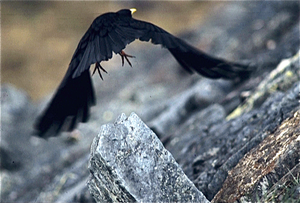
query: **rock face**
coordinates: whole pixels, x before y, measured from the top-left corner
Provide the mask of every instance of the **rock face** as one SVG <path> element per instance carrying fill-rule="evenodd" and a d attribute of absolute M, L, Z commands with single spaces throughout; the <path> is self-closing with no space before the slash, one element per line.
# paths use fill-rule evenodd
<path fill-rule="evenodd" d="M 114 124 L 103 125 L 99 134 L 94 140 L 91 149 L 91 155 L 89 168 L 91 175 L 88 184 L 90 191 L 97 202 L 208 202 L 204 196 L 186 176 L 170 153 L 165 149 L 160 141 L 157 137 L 140 119 L 136 114 L 132 113 L 127 119 L 124 113 L 118 118 Z"/>
<path fill-rule="evenodd" d="M 272 200 L 272 195 L 279 199 L 280 194 L 274 194 L 268 191 L 279 182 L 286 185 L 287 181 L 280 181 L 283 177 L 287 175 L 291 180 L 295 177 L 299 176 L 300 167 L 299 162 L 300 140 L 300 110 L 298 110 L 292 117 L 284 120 L 275 132 L 269 135 L 257 146 L 247 153 L 229 173 L 222 187 L 222 188 L 214 198 L 212 202 L 233 202 L 243 197 L 245 200 L 252 201 L 260 197 L 260 202 L 264 202 Z M 295 190 L 292 195 L 292 198 L 299 200 L 300 193 Z M 250 191 L 256 191 L 253 193 Z"/>
<path fill-rule="evenodd" d="M 5 85 L 1 85 L 1 141 L 0 145 L 1 161 L 0 175 L 1 181 L 1 202 L 94 202 L 86 183 L 91 175 L 88 168 L 90 147 L 93 141 L 92 160 L 90 167 L 94 178 L 88 182 L 94 194 L 103 194 L 100 196 L 94 195 L 96 200 L 117 200 L 112 194 L 123 194 L 117 201 L 140 201 L 163 197 L 173 200 L 201 200 L 203 194 L 207 200 L 215 202 L 297 202 L 299 198 L 299 118 L 300 104 L 299 50 L 300 44 L 299 1 L 236 1 L 227 3 L 218 8 L 211 8 L 214 16 L 201 23 L 195 22 L 195 29 L 182 33 L 180 37 L 210 54 L 229 60 L 238 61 L 245 58 L 257 68 L 250 78 L 244 81 L 209 80 L 195 74 L 191 76 L 183 72 L 172 56 L 162 51 L 156 54 L 161 48 L 150 45 L 142 48 L 137 45 L 131 53 L 136 56 L 137 63 L 132 68 L 119 68 L 120 64 L 110 61 L 117 71 L 109 70 L 102 83 L 98 77 L 93 77 L 97 97 L 97 105 L 92 110 L 92 115 L 88 123 L 80 125 L 75 132 L 46 140 L 31 136 L 33 121 L 46 103 L 46 99 L 38 104 L 31 101 L 24 91 Z M 103 125 L 114 121 L 122 112 L 127 113 L 134 112 L 144 121 L 143 125 L 136 115 L 125 118 L 123 114 L 115 124 Z M 152 192 L 144 188 L 153 188 L 162 183 L 160 191 Z M 175 180 L 191 186 L 184 191 L 184 186 L 178 187 Z M 176 184 L 176 197 L 167 192 L 174 190 Z M 99 171 L 95 164 L 108 168 Z M 94 139 L 98 134 L 102 125 L 101 137 Z M 162 141 L 163 147 L 152 132 Z M 164 189 L 169 190 L 164 194 L 160 193 Z M 145 129 L 138 133 L 137 129 Z M 188 181 L 187 176 L 193 184 Z"/>

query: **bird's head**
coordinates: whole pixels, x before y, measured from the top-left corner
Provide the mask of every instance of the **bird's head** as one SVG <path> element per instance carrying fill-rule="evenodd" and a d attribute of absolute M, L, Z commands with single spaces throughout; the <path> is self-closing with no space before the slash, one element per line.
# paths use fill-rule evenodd
<path fill-rule="evenodd" d="M 133 8 L 129 9 L 123 9 L 117 12 L 118 15 L 125 17 L 132 17 L 132 15 L 135 11 L 136 12 L 137 9 Z"/>

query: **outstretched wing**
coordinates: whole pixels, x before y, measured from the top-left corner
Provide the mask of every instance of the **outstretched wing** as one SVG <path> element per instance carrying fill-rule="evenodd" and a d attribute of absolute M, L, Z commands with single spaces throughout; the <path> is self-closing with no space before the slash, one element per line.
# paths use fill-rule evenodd
<path fill-rule="evenodd" d="M 130 23 L 130 27 L 125 30 L 134 30 L 138 31 L 139 36 L 136 36 L 139 40 L 144 41 L 150 41 L 154 44 L 160 44 L 164 47 L 168 49 L 175 58 L 184 69 L 191 73 L 195 71 L 203 76 L 216 79 L 216 78 L 220 78 L 231 79 L 239 77 L 244 78 L 248 77 L 251 72 L 248 65 L 238 64 L 240 63 L 234 63 L 221 59 L 210 56 L 201 51 L 169 33 L 163 29 L 151 23 L 146 22 L 134 19 L 132 19 Z"/>
<path fill-rule="evenodd" d="M 112 53 L 119 53 L 129 43 L 135 40 L 135 35 L 132 33 L 124 31 L 121 25 L 128 24 L 128 21 L 116 13 L 108 13 L 97 17 L 80 41 L 69 65 L 69 67 L 62 81 L 52 99 L 46 109 L 39 117 L 34 125 L 36 132 L 33 132 L 41 137 L 46 138 L 52 136 L 57 136 L 62 131 L 71 131 L 76 127 L 79 122 L 85 122 L 88 120 L 91 106 L 96 104 L 91 78 L 89 70 L 91 64 L 112 58 Z"/>
<path fill-rule="evenodd" d="M 34 127 L 37 132 L 34 133 L 39 136 L 45 138 L 58 135 L 62 131 L 71 131 L 76 127 L 79 122 L 87 122 L 90 114 L 90 110 L 91 106 L 95 105 L 96 101 L 94 96 L 94 92 L 89 71 L 84 71 L 79 77 L 75 78 L 65 78 L 63 81 L 63 85 L 61 84 L 57 90 L 51 101 L 46 109 L 42 114 L 37 120 Z"/>
<path fill-rule="evenodd" d="M 249 69 L 247 65 L 238 64 L 214 57 L 208 55 L 178 38 L 161 28 L 151 23 L 120 15 L 116 15 L 116 13 L 109 13 L 101 16 L 94 20 L 91 26 L 81 40 L 73 57 L 69 69 L 72 73 L 72 77 L 78 77 L 81 73 L 89 68 L 91 64 L 112 58 L 112 54 L 121 52 L 127 45 L 136 39 L 143 41 L 150 41 L 154 44 L 159 44 L 168 49 L 182 67 L 191 73 L 194 71 L 204 76 L 211 78 L 221 78 L 232 79 L 238 77 L 244 78 L 248 76 L 251 71 Z"/>
<path fill-rule="evenodd" d="M 90 65 L 97 62 L 106 61 L 112 58 L 113 53 L 119 53 L 130 43 L 136 39 L 143 41 L 150 41 L 154 44 L 159 44 L 168 49 L 182 67 L 191 73 L 195 71 L 207 77 L 214 78 L 226 78 L 231 79 L 237 77 L 246 77 L 250 72 L 246 66 L 235 63 L 231 63 L 224 60 L 212 57 L 189 45 L 182 40 L 172 35 L 156 25 L 146 22 L 138 20 L 132 18 L 129 10 L 122 10 L 116 13 L 107 13 L 102 15 L 95 19 L 80 41 L 70 63 L 66 74 L 47 108 L 37 120 L 35 124 L 36 133 L 41 137 L 57 136 L 60 131 L 71 131 L 76 127 L 79 122 L 85 122 L 88 120 L 90 107 L 96 103 L 92 84 L 89 71 Z"/>

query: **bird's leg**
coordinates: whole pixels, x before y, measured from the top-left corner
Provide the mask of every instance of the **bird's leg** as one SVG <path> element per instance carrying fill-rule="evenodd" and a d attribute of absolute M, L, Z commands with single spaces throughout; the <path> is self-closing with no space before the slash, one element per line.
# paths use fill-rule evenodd
<path fill-rule="evenodd" d="M 132 65 L 128 58 L 128 57 L 131 58 L 135 58 L 135 56 L 130 55 L 126 54 L 123 50 L 119 53 L 122 59 L 122 66 L 124 66 L 124 58 L 125 58 L 129 65 L 132 67 Z"/>
<path fill-rule="evenodd" d="M 94 70 L 92 74 L 93 76 L 96 71 L 97 70 L 101 79 L 103 80 L 103 77 L 102 77 L 100 69 L 104 72 L 107 73 L 107 71 L 101 66 L 99 62 L 97 62 L 96 61 Z"/>

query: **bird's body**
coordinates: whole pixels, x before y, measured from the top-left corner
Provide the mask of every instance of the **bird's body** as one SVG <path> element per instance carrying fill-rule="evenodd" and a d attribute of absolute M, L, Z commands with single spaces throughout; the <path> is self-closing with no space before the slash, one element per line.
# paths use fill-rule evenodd
<path fill-rule="evenodd" d="M 200 74 L 210 78 L 221 78 L 232 79 L 238 77 L 245 77 L 250 73 L 246 66 L 235 63 L 231 63 L 224 60 L 211 57 L 197 49 L 193 47 L 159 27 L 147 22 L 142 21 L 132 18 L 132 10 L 124 9 L 114 13 L 106 13 L 96 18 L 91 25 L 80 41 L 76 50 L 72 58 L 65 76 L 47 108 L 37 120 L 35 127 L 38 136 L 45 138 L 58 135 L 62 131 L 71 131 L 76 127 L 79 122 L 87 122 L 90 114 L 90 109 L 96 102 L 91 77 L 89 70 L 91 65 L 95 63 L 101 77 L 100 69 L 105 71 L 100 64 L 101 61 L 106 61 L 112 58 L 113 52 L 121 55 L 123 60 L 126 59 L 130 63 L 127 58 L 131 55 L 126 55 L 122 50 L 130 43 L 137 39 L 144 41 L 150 41 L 154 44 L 160 44 L 169 50 L 182 67 L 191 73 L 195 71 Z"/>

